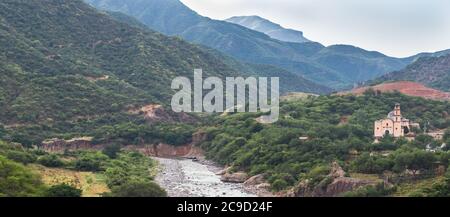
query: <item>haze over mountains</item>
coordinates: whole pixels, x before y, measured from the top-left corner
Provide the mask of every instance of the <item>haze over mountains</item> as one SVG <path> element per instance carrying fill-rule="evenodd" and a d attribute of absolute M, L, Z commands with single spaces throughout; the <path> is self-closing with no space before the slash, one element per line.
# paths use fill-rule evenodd
<path fill-rule="evenodd" d="M 389 72 L 400 70 L 417 59 L 416 57 L 404 58 L 394 58 L 375 51 L 369 51 L 349 45 L 335 45 L 327 47 L 315 42 L 296 43 L 277 40 L 263 33 L 267 29 L 252 27 L 256 30 L 224 21 L 214 20 L 200 15 L 187 7 L 178 0 L 85 0 L 90 4 L 102 10 L 119 11 L 134 17 L 150 28 L 168 35 L 177 35 L 188 41 L 204 45 L 218 50 L 245 62 L 273 65 L 302 76 L 317 83 L 337 89 L 347 88 L 359 82 L 370 80 Z"/>
<path fill-rule="evenodd" d="M 311 42 L 303 36 L 303 32 L 295 30 L 283 28 L 281 25 L 274 23 L 266 19 L 262 18 L 258 16 L 235 16 L 225 20 L 228 22 L 234 23 L 265 34 L 269 36 L 274 39 L 280 40 L 281 41 L 298 43 Z"/>

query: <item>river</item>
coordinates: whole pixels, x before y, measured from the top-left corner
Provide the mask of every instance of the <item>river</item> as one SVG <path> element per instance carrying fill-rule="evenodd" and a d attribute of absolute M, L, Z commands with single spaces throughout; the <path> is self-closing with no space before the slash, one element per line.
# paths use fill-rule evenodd
<path fill-rule="evenodd" d="M 160 170 L 155 180 L 159 185 L 165 189 L 170 197 L 253 197 L 257 196 L 245 190 L 243 184 L 237 183 L 228 183 L 220 181 L 220 176 L 215 174 L 220 168 L 188 159 L 180 158 L 152 158 L 159 162 Z"/>

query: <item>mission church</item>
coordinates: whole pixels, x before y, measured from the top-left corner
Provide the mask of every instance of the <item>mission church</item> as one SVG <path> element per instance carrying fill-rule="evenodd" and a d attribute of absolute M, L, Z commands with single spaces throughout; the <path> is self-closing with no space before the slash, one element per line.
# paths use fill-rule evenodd
<path fill-rule="evenodd" d="M 412 127 L 416 128 L 420 128 L 420 124 L 411 122 L 409 119 L 402 117 L 400 104 L 396 103 L 394 109 L 394 110 L 390 112 L 387 116 L 387 118 L 375 121 L 374 126 L 374 135 L 375 139 L 380 139 L 386 135 L 390 135 L 395 138 L 404 137 L 414 139 L 415 134 L 411 132 Z"/>

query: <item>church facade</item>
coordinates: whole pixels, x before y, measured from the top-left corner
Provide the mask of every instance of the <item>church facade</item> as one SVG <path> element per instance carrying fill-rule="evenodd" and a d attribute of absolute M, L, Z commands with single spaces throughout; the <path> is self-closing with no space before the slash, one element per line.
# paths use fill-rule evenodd
<path fill-rule="evenodd" d="M 395 138 L 403 137 L 412 135 L 411 131 L 411 127 L 418 127 L 418 124 L 414 123 L 411 123 L 409 119 L 402 117 L 400 104 L 395 104 L 394 110 L 388 114 L 387 118 L 375 121 L 374 126 L 374 137 L 377 139 L 381 138 L 388 134 Z"/>

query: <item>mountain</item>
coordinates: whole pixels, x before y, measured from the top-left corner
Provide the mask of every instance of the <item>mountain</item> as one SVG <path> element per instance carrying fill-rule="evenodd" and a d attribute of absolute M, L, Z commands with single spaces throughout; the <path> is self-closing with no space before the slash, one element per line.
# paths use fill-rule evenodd
<path fill-rule="evenodd" d="M 220 59 L 228 65 L 232 67 L 246 76 L 279 77 L 280 79 L 280 89 L 281 93 L 292 92 L 301 92 L 321 94 L 325 94 L 329 93 L 333 91 L 333 89 L 313 82 L 304 78 L 300 75 L 293 73 L 281 68 L 272 65 L 256 64 L 245 62 L 241 62 L 218 51 L 204 46 L 200 45 L 203 50 L 206 51 L 212 55 L 216 56 L 216 58 Z M 149 30 L 149 28 L 134 18 L 124 14 L 120 12 L 116 12 L 106 11 L 110 16 L 120 22 L 122 22 L 135 27 L 141 28 L 145 30 Z"/>
<path fill-rule="evenodd" d="M 450 92 L 450 55 L 444 55 L 446 56 L 430 57 L 422 57 L 413 63 L 402 70 L 393 72 L 385 75 L 375 80 L 375 84 L 376 83 L 387 81 L 391 81 L 406 80 L 418 82 L 430 87 L 436 88 L 445 91 Z"/>
<path fill-rule="evenodd" d="M 202 68 L 205 76 L 247 76 L 256 74 L 261 66 L 262 75 L 273 75 L 282 74 L 281 84 L 286 83 L 279 91 L 329 92 L 329 88 L 317 85 L 297 75 L 281 70 L 271 69 L 258 65 L 252 65 L 239 62 L 216 51 L 186 42 L 180 38 L 166 36 L 141 25 L 135 19 L 122 14 L 101 12 L 79 0 L 37 0 L 33 1 L 15 0 L 5 0 L 0 2 L 0 80 L 0 129 L 7 129 L 7 140 L 28 144 L 37 144 L 44 139 L 90 135 L 127 135 L 122 142 L 133 143 L 139 141 L 138 135 L 128 133 L 137 132 L 150 138 L 183 138 L 178 131 L 178 137 L 169 136 L 172 130 L 186 129 L 177 127 L 160 129 L 149 128 L 142 117 L 129 112 L 134 109 L 153 104 L 169 105 L 173 92 L 170 87 L 172 79 L 178 76 L 192 77 L 194 68 Z M 190 131 L 184 134 L 190 138 Z"/>
<path fill-rule="evenodd" d="M 346 91 L 338 93 L 338 95 L 348 95 L 346 94 L 362 95 L 370 89 L 383 93 L 395 92 L 399 92 L 406 95 L 410 96 L 421 97 L 426 99 L 439 100 L 445 100 L 450 101 L 450 93 L 442 91 L 427 87 L 420 83 L 408 81 L 397 81 L 395 82 L 388 82 L 375 85 L 356 88 L 350 91 Z"/>
<path fill-rule="evenodd" d="M 225 21 L 243 26 L 250 29 L 263 33 L 269 36 L 274 39 L 280 40 L 281 41 L 298 43 L 311 42 L 303 36 L 303 32 L 295 30 L 283 28 L 281 25 L 274 23 L 266 19 L 262 18 L 258 16 L 236 16 L 230 18 Z"/>
<path fill-rule="evenodd" d="M 257 64 L 272 65 L 300 75 L 314 82 L 337 89 L 346 88 L 359 82 L 369 80 L 380 76 L 386 73 L 402 69 L 415 59 L 389 57 L 378 52 L 367 51 L 363 49 L 347 45 L 338 45 L 326 47 L 318 43 L 313 42 L 299 43 L 286 42 L 274 39 L 263 33 L 238 25 L 229 22 L 216 20 L 201 16 L 178 0 L 84 0 L 100 10 L 118 11 L 134 17 L 152 29 L 168 35 L 177 35 L 189 41 L 216 49 L 238 59 L 238 60 Z"/>

